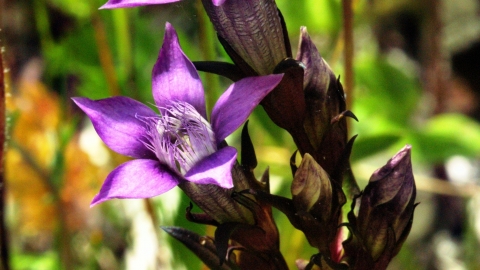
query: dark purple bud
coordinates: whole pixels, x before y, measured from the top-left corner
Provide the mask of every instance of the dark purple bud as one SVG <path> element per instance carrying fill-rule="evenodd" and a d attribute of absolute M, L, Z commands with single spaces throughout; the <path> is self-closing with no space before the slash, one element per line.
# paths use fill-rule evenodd
<path fill-rule="evenodd" d="M 205 9 L 210 18 L 219 37 L 234 62 L 249 76 L 253 75 L 245 71 L 249 67 L 259 75 L 272 74 L 273 70 L 278 63 L 287 57 L 291 56 L 291 51 L 283 21 L 274 0 L 244 0 L 240 1 L 232 0 L 227 0 L 222 4 L 218 6 L 214 5 L 211 0 L 202 0 Z"/>
<path fill-rule="evenodd" d="M 356 266 L 367 266 L 371 269 L 385 269 L 392 258 L 398 253 L 410 230 L 412 225 L 416 194 L 416 190 L 411 162 L 411 146 L 407 145 L 401 150 L 381 168 L 374 172 L 362 195 L 358 215 L 355 221 L 350 220 L 359 242 L 358 250 L 362 250 L 366 249 L 366 254 L 357 257 Z"/>
<path fill-rule="evenodd" d="M 306 112 L 305 119 L 303 124 L 309 141 L 313 148 L 310 152 L 324 169 L 331 175 L 341 154 L 347 142 L 347 130 L 345 117 L 341 117 L 346 109 L 345 101 L 345 97 L 342 86 L 325 60 L 322 58 L 307 32 L 306 27 L 302 27 L 301 32 L 298 51 L 296 59 L 304 64 L 305 69 L 303 85 L 306 108 Z"/>

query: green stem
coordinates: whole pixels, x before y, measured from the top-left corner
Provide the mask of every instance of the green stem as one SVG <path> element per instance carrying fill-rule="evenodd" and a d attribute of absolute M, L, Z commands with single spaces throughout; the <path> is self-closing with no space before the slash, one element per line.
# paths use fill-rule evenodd
<path fill-rule="evenodd" d="M 55 186 L 53 182 L 50 181 L 50 173 L 47 171 L 41 168 L 41 167 L 36 161 L 29 153 L 29 152 L 13 139 L 10 139 L 9 142 L 10 147 L 18 151 L 22 157 L 22 158 L 35 172 L 40 178 L 44 184 L 47 189 L 51 192 L 55 191 Z"/>
<path fill-rule="evenodd" d="M 123 94 L 130 96 L 136 99 L 139 99 L 138 91 L 129 91 L 129 89 L 136 89 L 132 86 L 133 82 L 133 74 L 132 37 L 132 33 L 130 25 L 129 14 L 136 10 L 120 9 L 112 10 L 113 20 L 114 25 L 115 43 L 116 44 L 115 48 L 117 52 L 117 59 L 118 63 L 122 63 L 118 67 L 118 72 L 120 81 L 126 86 L 125 91 Z"/>
<path fill-rule="evenodd" d="M 196 10 L 198 23 L 199 41 L 199 49 L 202 55 L 203 60 L 216 60 L 215 42 L 216 38 L 215 32 L 212 25 L 209 23 L 209 19 L 205 11 L 201 0 L 196 0 Z M 206 96 L 207 112 L 211 112 L 212 109 L 219 95 L 218 91 L 219 87 L 219 81 L 218 76 L 210 73 L 205 73 L 205 81 L 203 82 L 206 92 Z"/>
<path fill-rule="evenodd" d="M 433 110 L 433 114 L 439 114 L 445 111 L 446 100 L 445 97 L 447 97 L 446 93 L 449 93 L 449 77 L 448 66 L 442 54 L 442 32 L 443 27 L 441 15 L 442 15 L 442 2 L 438 0 L 429 0 L 425 2 L 427 12 L 425 18 L 424 40 L 423 41 L 422 48 L 424 55 L 422 62 L 424 73 L 423 77 L 425 78 L 425 89 L 433 98 L 435 102 Z"/>
<path fill-rule="evenodd" d="M 100 63 L 105 75 L 110 93 L 110 95 L 115 96 L 120 95 L 119 86 L 112 55 L 111 50 L 108 44 L 107 39 L 105 26 L 97 12 L 92 13 L 92 23 L 94 30 L 94 36 L 97 46 Z"/>
<path fill-rule="evenodd" d="M 36 23 L 37 30 L 40 36 L 40 40 L 43 53 L 49 50 L 54 47 L 54 43 L 50 29 L 51 29 L 50 24 L 47 7 L 45 1 L 33 1 L 34 7 L 35 25 Z"/>

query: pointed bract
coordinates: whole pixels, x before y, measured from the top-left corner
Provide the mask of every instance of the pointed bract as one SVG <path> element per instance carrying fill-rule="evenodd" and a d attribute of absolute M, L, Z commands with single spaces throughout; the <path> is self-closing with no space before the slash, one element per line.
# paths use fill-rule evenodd
<path fill-rule="evenodd" d="M 232 270 L 237 268 L 231 264 L 228 260 L 221 264 L 218 255 L 217 257 L 215 242 L 207 236 L 201 236 L 194 232 L 178 227 L 160 227 L 167 233 L 182 243 L 200 258 L 210 269 L 227 270 Z"/>
<path fill-rule="evenodd" d="M 335 80 L 335 77 L 329 66 L 326 61 L 322 58 L 318 51 L 318 50 L 308 34 L 306 27 L 301 27 L 300 32 L 300 37 L 298 50 L 296 60 L 300 61 L 304 64 L 305 68 L 304 79 L 304 87 L 306 92 L 315 92 L 319 95 L 325 96 L 328 87 L 331 80 Z"/>

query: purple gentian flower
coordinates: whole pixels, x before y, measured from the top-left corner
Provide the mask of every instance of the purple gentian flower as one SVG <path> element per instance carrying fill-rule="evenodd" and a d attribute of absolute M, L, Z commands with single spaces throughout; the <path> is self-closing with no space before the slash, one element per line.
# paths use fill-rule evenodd
<path fill-rule="evenodd" d="M 178 2 L 181 0 L 109 0 L 108 2 L 101 7 L 101 9 L 127 8 L 147 5 L 164 4 Z M 215 6 L 219 6 L 223 4 L 226 0 L 211 0 L 212 2 Z"/>
<path fill-rule="evenodd" d="M 283 75 L 275 75 L 246 78 L 231 85 L 222 95 L 214 106 L 211 116 L 211 125 L 206 119 L 206 113 L 204 91 L 198 74 L 193 64 L 185 55 L 180 47 L 177 35 L 173 27 L 167 22 L 163 44 L 152 73 L 152 94 L 160 115 L 145 105 L 128 97 L 115 97 L 97 100 L 80 97 L 73 98 L 74 102 L 84 111 L 91 120 L 97 132 L 106 145 L 116 152 L 136 159 L 122 164 L 109 174 L 100 191 L 92 201 L 91 206 L 113 198 L 146 198 L 159 195 L 171 189 L 183 181 L 189 181 L 198 184 L 213 184 L 226 188 L 233 188 L 231 170 L 236 160 L 237 153 L 234 147 L 220 147 L 220 143 L 246 120 L 251 112 L 266 95 L 277 86 Z"/>

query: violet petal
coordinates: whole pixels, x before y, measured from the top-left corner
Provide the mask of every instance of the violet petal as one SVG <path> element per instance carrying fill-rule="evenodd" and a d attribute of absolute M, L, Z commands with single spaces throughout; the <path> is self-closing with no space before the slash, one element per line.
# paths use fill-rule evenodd
<path fill-rule="evenodd" d="M 147 106 L 131 98 L 118 96 L 99 100 L 91 100 L 87 98 L 79 97 L 72 98 L 75 103 L 84 111 L 91 120 L 96 131 L 100 137 L 109 148 L 120 154 L 136 158 L 155 158 L 154 153 L 145 146 L 143 140 L 145 140 L 147 131 L 145 123 L 138 119 L 137 116 L 146 117 L 155 117 L 158 115 Z"/>
<path fill-rule="evenodd" d="M 220 6 L 227 0 L 212 0 L 213 4 L 216 6 Z"/>
<path fill-rule="evenodd" d="M 198 163 L 188 171 L 184 178 L 189 181 L 198 184 L 214 184 L 224 188 L 232 188 L 233 184 L 231 170 L 236 161 L 237 153 L 236 149 L 232 147 L 228 146 L 221 149 L 207 157 Z"/>
<path fill-rule="evenodd" d="M 167 21 L 165 31 L 164 42 L 160 51 L 159 55 L 152 72 L 152 93 L 157 106 L 162 110 L 173 101 L 177 102 L 182 101 L 191 104 L 206 119 L 205 97 L 202 84 L 198 74 L 193 64 L 185 55 L 181 49 L 176 31 Z"/>
<path fill-rule="evenodd" d="M 164 4 L 176 2 L 180 1 L 181 0 L 110 0 L 99 9 L 108 9 L 121 8 L 125 8 L 141 6 L 159 4 Z"/>
<path fill-rule="evenodd" d="M 110 173 L 102 186 L 101 190 L 94 198 L 91 203 L 91 207 L 104 201 L 116 198 L 120 199 L 137 198 L 147 198 L 157 196 L 166 192 L 178 185 L 180 181 L 179 177 L 157 161 L 148 159 L 136 159 L 122 164 Z"/>
<path fill-rule="evenodd" d="M 222 95 L 218 100 L 213 109 L 211 119 L 213 129 L 218 143 L 222 141 L 242 124 L 246 120 L 253 110 L 269 92 L 275 88 L 281 80 L 284 74 L 279 74 L 277 75 L 270 75 L 258 77 L 251 77 L 245 78 L 231 85 Z"/>

